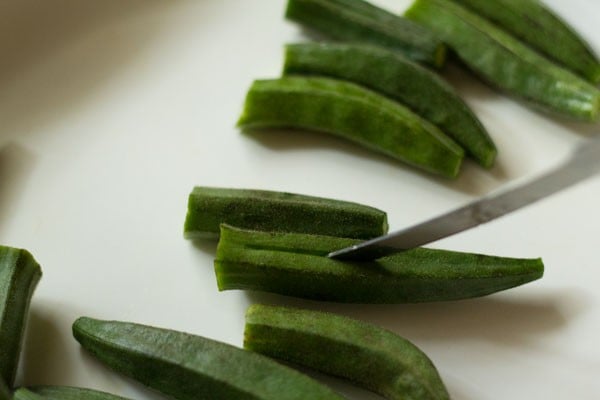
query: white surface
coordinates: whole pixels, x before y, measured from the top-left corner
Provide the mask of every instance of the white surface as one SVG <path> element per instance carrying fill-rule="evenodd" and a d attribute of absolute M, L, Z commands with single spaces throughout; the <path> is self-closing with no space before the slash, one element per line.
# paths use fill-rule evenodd
<path fill-rule="evenodd" d="M 533 284 L 477 300 L 435 304 L 381 306 L 324 304 L 235 291 L 218 293 L 212 269 L 214 245 L 195 246 L 181 238 L 188 192 L 196 184 L 283 190 L 363 202 L 387 210 L 394 230 L 455 207 L 500 185 L 551 166 L 587 134 L 599 129 L 546 118 L 491 90 L 455 66 L 446 73 L 488 127 L 500 150 L 497 168 L 487 173 L 468 162 L 457 182 L 436 179 L 333 138 L 311 134 L 264 134 L 258 139 L 239 133 L 234 127 L 248 86 L 254 78 L 278 76 L 284 42 L 303 39 L 299 28 L 282 20 L 284 1 L 162 0 L 3 0 L 0 7 L 0 243 L 31 249 L 45 271 L 34 298 L 18 384 L 63 384 L 93 387 L 139 399 L 160 397 L 115 374 L 82 352 L 70 333 L 70 324 L 79 316 L 135 321 L 192 332 L 241 346 L 244 310 L 251 302 L 264 301 L 338 312 L 385 326 L 417 343 L 434 361 L 455 400 L 547 399 L 597 399 L 600 392 L 600 348 L 595 337 L 600 327 L 600 302 L 598 256 L 600 179 L 594 179 L 514 215 L 436 244 L 436 247 L 519 257 L 544 257 L 546 276 Z M 595 0 L 562 1 L 548 1 L 600 50 L 600 32 L 597 25 L 600 6 Z M 332 379 L 325 379 L 352 399 L 380 398 Z M 400 12 L 409 1 L 377 1 Z"/>

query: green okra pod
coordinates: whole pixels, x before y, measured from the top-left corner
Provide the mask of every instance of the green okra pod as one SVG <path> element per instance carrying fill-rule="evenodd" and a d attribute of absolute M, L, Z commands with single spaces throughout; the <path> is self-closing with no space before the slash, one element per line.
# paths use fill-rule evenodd
<path fill-rule="evenodd" d="M 19 389 L 21 390 L 25 390 L 41 397 L 46 400 L 130 400 L 126 398 L 101 391 L 83 388 L 64 386 L 36 386 Z M 19 398 L 14 399 L 19 400 Z"/>
<path fill-rule="evenodd" d="M 539 0 L 454 0 L 453 1 L 469 8 L 494 23 L 551 59 L 578 74 L 593 83 L 600 83 L 600 62 L 592 49 L 576 31 Z"/>
<path fill-rule="evenodd" d="M 40 266 L 28 251 L 4 246 L 0 246 L 0 348 L 0 379 L 3 379 L 8 387 L 12 387 L 16 373 L 21 350 L 30 302 L 35 288 L 42 274 Z"/>
<path fill-rule="evenodd" d="M 244 348 L 279 359 L 294 363 L 349 380 L 388 399 L 395 400 L 449 400 L 448 393 L 437 370 L 427 355 L 407 340 L 389 331 L 371 324 L 329 313 L 289 308 L 260 305 L 256 304 L 249 307 L 246 314 L 246 322 L 244 334 Z"/>
<path fill-rule="evenodd" d="M 304 234 L 249 231 L 223 225 L 215 261 L 215 272 L 219 290 L 237 289 L 262 291 L 317 300 L 352 303 L 408 303 L 455 300 L 482 296 L 524 284 L 537 279 L 543 275 L 543 262 L 539 259 L 518 259 L 422 248 L 413 249 L 369 262 L 353 262 L 336 260 L 326 257 L 329 252 L 357 244 L 359 240 Z"/>
<path fill-rule="evenodd" d="M 398 51 L 415 61 L 424 63 L 439 68 L 444 64 L 446 53 L 446 48 L 442 41 L 431 31 L 400 16 L 391 13 L 362 0 L 288 0 L 286 17 L 335 40 L 372 44 Z"/>
<path fill-rule="evenodd" d="M 591 122 L 596 121 L 600 114 L 600 91 L 588 82 L 567 70 L 560 67 L 530 48 L 519 40 L 485 19 L 465 8 L 449 0 L 417 0 L 406 13 L 407 17 L 436 31 L 453 49 L 461 60 L 478 75 L 491 84 L 526 101 L 537 108 L 575 119 Z"/>
<path fill-rule="evenodd" d="M 224 400 L 239 399 L 266 400 L 343 399 L 327 387 L 292 369 L 279 364 L 264 356 L 209 339 L 185 333 L 125 322 L 105 321 L 82 317 L 73 324 L 73 335 L 84 348 L 113 369 L 167 395 L 179 400 Z"/>
<path fill-rule="evenodd" d="M 363 87 L 344 81 L 318 77 L 286 77 L 275 80 L 259 80 L 254 82 L 247 95 L 243 113 L 238 122 L 238 126 L 245 130 L 277 128 L 299 128 L 337 135 L 371 149 L 433 173 L 449 177 L 457 176 L 464 154 L 463 149 L 436 127 L 400 104 Z"/>
<path fill-rule="evenodd" d="M 372 238 L 386 233 L 388 229 L 387 214 L 381 210 L 360 204 L 338 200 L 275 191 L 206 187 L 198 186 L 193 189 L 188 200 L 188 210 L 184 227 L 184 236 L 189 239 L 204 238 L 219 238 L 220 224 L 224 223 L 243 228 L 255 230 L 308 233 L 363 239 Z"/>
<path fill-rule="evenodd" d="M 374 46 L 333 43 L 303 43 L 286 45 L 285 54 L 284 74 L 320 75 L 353 82 L 378 92 L 405 105 L 425 119 L 436 125 L 465 149 L 467 153 L 485 167 L 491 167 L 494 162 L 497 151 L 495 145 L 484 127 L 472 111 L 449 84 L 436 74 L 408 60 L 398 53 Z"/>

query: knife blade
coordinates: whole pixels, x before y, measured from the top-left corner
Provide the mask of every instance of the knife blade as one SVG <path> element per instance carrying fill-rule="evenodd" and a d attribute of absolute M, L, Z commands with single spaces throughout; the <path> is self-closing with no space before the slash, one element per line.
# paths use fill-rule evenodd
<path fill-rule="evenodd" d="M 401 251 L 421 246 L 480 225 L 536 202 L 594 175 L 600 171 L 600 135 L 582 143 L 557 167 L 529 181 L 516 184 L 492 193 L 468 204 L 413 226 L 397 231 L 330 253 L 328 257 L 338 259 L 364 261 L 372 260 Z"/>

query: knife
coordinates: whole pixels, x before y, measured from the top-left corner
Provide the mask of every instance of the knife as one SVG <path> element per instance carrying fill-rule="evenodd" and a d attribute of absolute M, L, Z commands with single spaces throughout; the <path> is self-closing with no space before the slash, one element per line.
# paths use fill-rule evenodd
<path fill-rule="evenodd" d="M 477 226 L 490 221 L 542 199 L 592 176 L 600 171 L 600 136 L 586 140 L 575 149 L 564 162 L 557 167 L 527 182 L 513 185 L 490 194 L 468 204 L 419 224 L 366 241 L 353 246 L 329 253 L 330 258 L 349 260 L 364 261 L 372 260 L 401 251 L 424 245 Z"/>

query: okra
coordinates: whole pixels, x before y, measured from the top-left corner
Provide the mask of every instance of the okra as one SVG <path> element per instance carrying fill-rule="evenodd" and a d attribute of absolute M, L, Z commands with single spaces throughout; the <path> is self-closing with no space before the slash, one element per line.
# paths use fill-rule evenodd
<path fill-rule="evenodd" d="M 539 259 L 518 259 L 422 248 L 413 249 L 368 262 L 351 262 L 327 258 L 329 252 L 357 244 L 359 240 L 304 234 L 249 231 L 223 225 L 214 265 L 219 290 L 239 289 L 269 292 L 285 295 L 317 300 L 351 303 L 408 303 L 455 300 L 482 296 L 524 284 L 539 278 L 543 275 L 543 262 Z"/>
<path fill-rule="evenodd" d="M 436 125 L 465 149 L 467 153 L 485 167 L 491 167 L 495 159 L 497 150 L 487 131 L 472 111 L 449 84 L 436 74 L 410 61 L 396 52 L 373 46 L 330 43 L 303 43 L 287 45 L 285 51 L 284 74 L 320 75 L 353 82 L 385 95 L 407 106 L 420 116 Z"/>
<path fill-rule="evenodd" d="M 451 46 L 462 61 L 484 80 L 505 91 L 521 98 L 537 108 L 580 120 L 592 122 L 597 120 L 600 112 L 600 91 L 588 82 L 567 70 L 560 67 L 490 22 L 459 5 L 448 0 L 417 0 L 406 13 L 407 17 L 436 31 Z"/>
<path fill-rule="evenodd" d="M 425 353 L 410 342 L 394 333 L 371 324 L 329 313 L 281 307 L 258 305 L 253 305 L 247 310 L 244 337 L 244 347 L 249 350 L 314 369 L 324 373 L 347 379 L 388 399 L 395 400 L 438 400 L 449 399 L 449 395 L 435 366 Z"/>
<path fill-rule="evenodd" d="M 0 373 L 0 377 L 9 388 L 13 385 L 17 369 L 31 298 L 42 273 L 39 265 L 28 251 L 4 246 L 0 246 Z"/>
<path fill-rule="evenodd" d="M 64 386 L 36 386 L 25 388 L 28 392 L 33 393 L 47 400 L 127 400 L 129 399 L 119 396 L 118 396 L 104 392 L 90 389 Z"/>
<path fill-rule="evenodd" d="M 494 23 L 551 59 L 578 74 L 593 83 L 600 83 L 600 62 L 592 49 L 576 31 L 540 1 L 536 0 L 452 0 L 469 8 Z"/>
<path fill-rule="evenodd" d="M 309 233 L 363 239 L 369 239 L 386 233 L 388 229 L 386 213 L 375 208 L 352 202 L 274 191 L 207 187 L 194 187 L 189 197 L 187 214 L 184 229 L 184 236 L 189 239 L 204 238 L 218 238 L 221 223 L 252 230 Z"/>
<path fill-rule="evenodd" d="M 105 321 L 82 317 L 73 324 L 73 335 L 84 348 L 113 369 L 167 395 L 179 400 L 262 399 L 294 400 L 311 399 L 343 399 L 339 395 L 308 377 L 290 368 L 281 365 L 264 356 L 205 338 L 185 333 L 125 322 Z"/>
<path fill-rule="evenodd" d="M 323 35 L 336 40 L 371 44 L 391 49 L 402 53 L 416 62 L 421 62 L 439 68 L 444 64 L 446 55 L 446 48 L 442 41 L 431 31 L 400 16 L 396 15 L 362 0 L 288 0 L 286 12 L 286 18 L 318 32 Z"/>
<path fill-rule="evenodd" d="M 318 77 L 285 77 L 280 79 L 255 81 L 248 92 L 243 113 L 238 122 L 238 126 L 245 130 L 276 128 L 297 128 L 311 130 L 336 135 L 430 172 L 449 177 L 457 177 L 464 153 L 463 149 L 436 127 L 400 104 L 370 90 L 349 82 Z"/>

